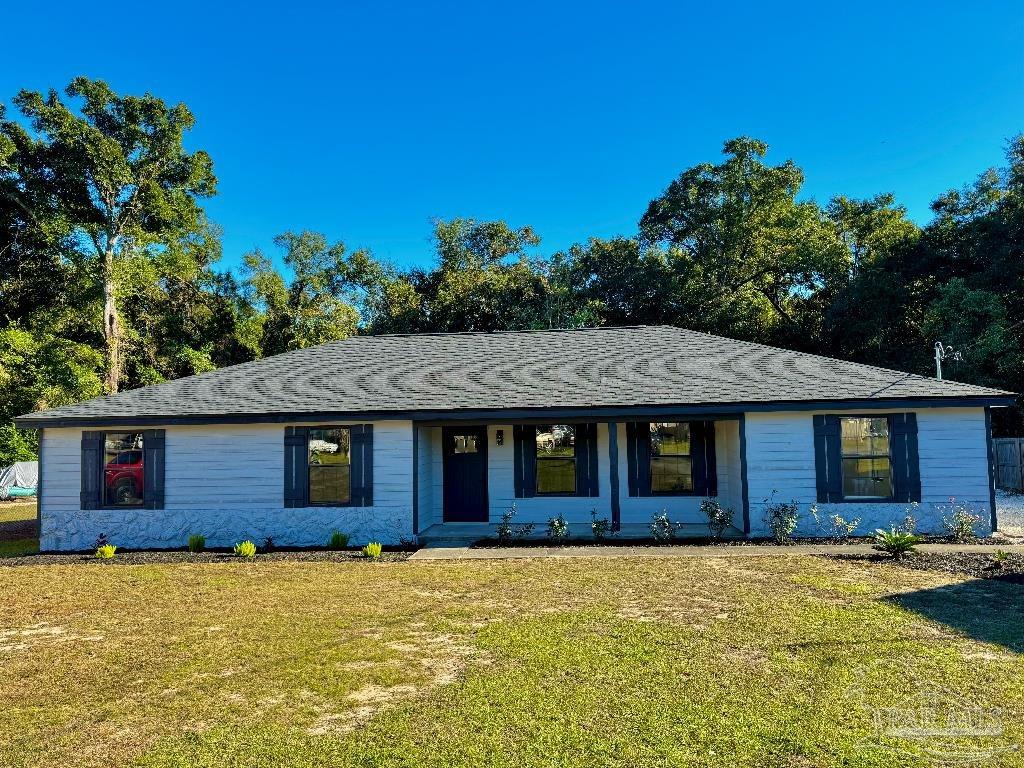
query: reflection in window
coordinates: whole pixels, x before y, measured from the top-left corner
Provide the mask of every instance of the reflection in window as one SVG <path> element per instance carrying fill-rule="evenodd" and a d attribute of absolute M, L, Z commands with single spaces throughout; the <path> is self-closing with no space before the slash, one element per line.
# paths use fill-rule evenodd
<path fill-rule="evenodd" d="M 351 500 L 351 449 L 350 430 L 346 428 L 310 428 L 308 447 L 309 503 L 326 505 L 335 504 L 348 504 Z"/>
<path fill-rule="evenodd" d="M 104 506 L 113 507 L 130 507 L 142 505 L 144 489 L 144 467 L 143 434 L 139 432 L 129 433 L 106 433 L 104 437 Z"/>
<path fill-rule="evenodd" d="M 686 422 L 676 423 L 650 423 L 650 462 L 651 492 L 668 494 L 692 491 L 694 487 L 692 469 L 690 424 Z"/>
<path fill-rule="evenodd" d="M 537 425 L 536 430 L 536 493 L 541 494 L 574 494 L 576 490 L 576 472 L 575 429 L 573 425 L 556 425 Z"/>
<path fill-rule="evenodd" d="M 843 494 L 844 498 L 889 498 L 893 495 L 889 438 L 889 426 L 887 417 L 845 417 L 840 419 L 841 427 L 841 439 Z"/>
<path fill-rule="evenodd" d="M 472 434 L 466 435 L 454 435 L 454 453 L 458 454 L 471 453 L 477 453 L 477 435 Z"/>

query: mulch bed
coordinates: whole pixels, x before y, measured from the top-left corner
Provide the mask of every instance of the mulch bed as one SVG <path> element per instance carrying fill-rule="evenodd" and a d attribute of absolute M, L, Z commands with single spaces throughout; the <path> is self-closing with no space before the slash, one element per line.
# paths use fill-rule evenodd
<path fill-rule="evenodd" d="M 885 555 L 849 555 L 841 554 L 824 556 L 840 560 L 869 562 L 913 570 L 938 572 L 981 579 L 996 580 L 1016 584 L 1024 584 L 1024 555 L 1009 552 L 1001 563 L 997 563 L 994 554 L 980 553 L 929 553 L 917 552 L 898 560 Z"/>
<path fill-rule="evenodd" d="M 235 556 L 228 551 L 209 551 L 198 553 L 177 550 L 159 551 L 138 551 L 118 550 L 114 558 L 107 560 L 98 559 L 91 553 L 62 553 L 25 555 L 0 558 L 0 566 L 63 565 L 86 564 L 101 566 L 193 563 L 229 563 L 246 564 L 243 559 Z M 258 553 L 251 562 L 255 563 L 276 561 L 297 562 L 373 562 L 356 550 L 283 550 L 267 553 Z M 378 562 L 397 562 L 406 560 L 411 555 L 410 551 L 384 551 Z"/>
<path fill-rule="evenodd" d="M 632 546 L 638 547 L 692 546 L 715 546 L 724 548 L 745 547 L 774 547 L 784 550 L 791 545 L 834 546 L 871 545 L 875 543 L 874 537 L 852 537 L 841 540 L 822 538 L 797 537 L 784 544 L 780 544 L 770 538 L 742 539 L 727 538 L 719 540 L 703 537 L 680 536 L 667 541 L 660 541 L 649 537 L 641 538 L 610 536 L 602 540 L 580 537 L 554 542 L 544 538 L 521 538 L 503 542 L 495 538 L 485 538 L 476 541 L 469 546 L 474 549 L 505 548 L 597 547 Z M 983 537 L 968 543 L 997 547 L 1018 542 L 997 537 Z M 955 544 L 962 543 L 950 537 L 932 536 L 922 536 L 922 544 Z"/>

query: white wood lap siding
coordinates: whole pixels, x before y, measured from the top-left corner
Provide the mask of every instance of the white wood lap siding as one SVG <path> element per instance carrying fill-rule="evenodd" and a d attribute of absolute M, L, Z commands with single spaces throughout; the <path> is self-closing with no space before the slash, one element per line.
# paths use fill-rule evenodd
<path fill-rule="evenodd" d="M 706 525 L 708 519 L 699 511 L 703 496 L 659 496 L 629 497 L 628 481 L 627 437 L 625 423 L 619 423 L 618 430 L 621 522 L 625 525 L 649 525 L 654 514 L 666 510 L 673 521 L 691 525 Z M 740 473 L 739 438 L 738 420 L 721 420 L 715 422 L 715 451 L 718 492 L 717 497 L 724 506 L 731 507 L 735 513 L 734 521 L 736 526 L 742 530 L 742 491 Z"/>
<path fill-rule="evenodd" d="M 526 498 L 515 498 L 515 487 L 513 424 L 487 426 L 488 450 L 488 488 L 489 522 L 493 524 L 499 523 L 504 512 L 514 503 L 517 511 L 512 524 L 533 523 L 543 529 L 549 518 L 557 516 L 561 513 L 569 524 L 572 536 L 590 535 L 591 510 L 597 509 L 598 517 L 611 518 L 608 442 L 608 432 L 606 423 L 597 423 L 597 434 L 599 497 L 537 496 Z M 504 431 L 504 445 L 496 446 L 496 432 L 499 428 Z"/>
<path fill-rule="evenodd" d="M 951 496 L 970 504 L 983 520 L 983 531 L 989 527 L 989 488 L 985 418 L 983 408 L 926 408 L 916 410 L 922 497 L 916 514 L 921 532 L 942 533 L 940 505 L 948 505 Z M 764 521 L 765 501 L 773 493 L 776 502 L 796 501 L 800 503 L 801 521 L 799 532 L 808 535 L 821 535 L 826 532 L 814 526 L 808 510 L 817 499 L 813 425 L 813 414 L 818 413 L 844 413 L 824 410 L 811 412 L 771 412 L 747 413 L 746 421 L 748 480 L 752 534 L 765 535 L 769 531 Z M 910 505 L 900 503 L 861 503 L 817 504 L 822 517 L 835 513 L 849 519 L 859 517 L 863 520 L 857 534 L 863 534 L 901 522 Z M 856 415 L 876 413 L 895 413 L 898 409 L 856 411 Z"/>
<path fill-rule="evenodd" d="M 46 472 L 42 509 L 42 549 L 88 549 L 101 532 L 113 543 L 125 547 L 177 548 L 186 544 L 189 535 L 196 533 L 206 536 L 208 546 L 229 546 L 247 537 L 258 544 L 269 535 L 277 545 L 324 545 L 334 529 L 349 533 L 353 545 L 375 540 L 393 544 L 412 535 L 412 423 L 408 421 L 374 421 L 374 482 L 372 507 L 316 507 L 285 509 L 283 505 L 283 477 L 284 473 L 283 424 L 172 426 L 166 428 L 165 506 L 159 510 L 129 509 L 79 510 L 81 430 L 48 428 L 44 432 L 41 453 Z M 132 431 L 118 426 L 117 431 Z"/>
<path fill-rule="evenodd" d="M 46 428 L 40 447 L 45 481 L 41 508 L 43 549 L 88 549 L 101 532 L 120 547 L 182 547 L 190 534 L 202 533 L 210 546 L 230 546 L 246 537 L 260 543 L 269 535 L 279 545 L 323 545 L 333 529 L 345 531 L 357 545 L 373 539 L 392 544 L 412 535 L 412 421 L 374 421 L 374 506 L 283 508 L 284 424 L 166 426 L 165 509 L 155 510 L 132 509 L 80 510 L 81 429 Z M 976 407 L 917 409 L 922 502 L 917 513 L 922 531 L 941 531 L 939 507 L 955 496 L 971 505 L 988 525 L 989 481 L 984 409 Z M 810 536 L 826 533 L 810 524 L 809 507 L 816 502 L 813 412 L 752 412 L 746 415 L 748 489 L 752 535 L 765 535 L 764 502 L 775 490 L 776 501 L 799 501 L 803 520 L 800 531 Z M 549 497 L 515 498 L 512 424 L 487 426 L 489 520 L 494 525 L 510 505 L 516 503 L 518 524 L 532 522 L 540 527 L 561 511 L 576 536 L 589 534 L 590 511 L 596 509 L 600 517 L 611 517 L 608 425 L 599 421 L 597 431 L 599 497 Z M 618 424 L 620 523 L 647 526 L 653 514 L 666 508 L 674 521 L 705 525 L 698 496 L 629 497 L 628 493 L 625 424 Z M 440 427 L 422 427 L 419 436 L 419 530 L 442 521 L 443 464 Z M 736 527 L 742 527 L 742 487 L 738 421 L 726 420 L 716 422 L 716 454 L 719 500 L 736 511 Z M 819 504 L 822 517 L 834 511 L 846 518 L 862 517 L 861 533 L 902 521 L 908 505 L 881 503 Z M 504 430 L 504 445 L 496 445 L 496 430 Z"/>

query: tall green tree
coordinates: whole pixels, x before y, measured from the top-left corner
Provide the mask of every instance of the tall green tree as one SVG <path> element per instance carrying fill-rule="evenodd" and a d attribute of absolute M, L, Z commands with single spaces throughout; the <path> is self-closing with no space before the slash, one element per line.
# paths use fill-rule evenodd
<path fill-rule="evenodd" d="M 565 302 L 581 313 L 585 325 L 618 325 L 675 323 L 687 310 L 682 305 L 685 301 L 679 294 L 679 282 L 666 253 L 659 248 L 644 248 L 637 238 L 619 237 L 604 239 L 592 238 L 586 245 L 578 244 L 552 258 L 556 286 L 562 289 L 569 298 Z"/>
<path fill-rule="evenodd" d="M 271 260 L 258 250 L 246 255 L 244 292 L 249 303 L 249 322 L 253 340 L 258 339 L 259 355 L 269 355 L 349 337 L 359 331 L 360 315 L 355 303 L 360 291 L 357 272 L 369 255 L 358 251 L 350 256 L 344 243 L 329 244 L 322 234 L 305 231 L 300 233 L 287 232 L 275 237 L 275 244 L 284 250 L 284 262 L 291 278 L 278 271 Z"/>
<path fill-rule="evenodd" d="M 915 272 L 921 231 L 907 216 L 906 209 L 896 204 L 892 195 L 882 194 L 863 200 L 837 195 L 828 206 L 826 212 L 840 239 L 849 252 L 849 272 L 837 275 L 815 297 L 824 307 L 822 352 L 862 362 L 895 367 L 914 365 L 921 345 L 922 297 L 927 290 Z"/>
<path fill-rule="evenodd" d="M 848 253 L 816 203 L 798 200 L 804 174 L 791 160 L 774 167 L 763 162 L 769 145 L 754 139 L 742 137 L 725 142 L 723 149 L 726 159 L 718 165 L 704 163 L 683 171 L 661 196 L 651 202 L 639 225 L 642 240 L 667 247 L 676 271 L 697 282 L 705 298 L 696 312 L 721 311 L 722 307 L 744 305 L 757 310 L 761 321 L 743 335 L 764 335 L 792 343 L 807 343 L 808 329 L 799 316 L 809 297 L 836 275 L 849 270 Z"/>
<path fill-rule="evenodd" d="M 435 269 L 418 274 L 414 279 L 418 287 L 424 330 L 449 332 L 509 330 L 535 327 L 541 322 L 548 288 L 538 261 L 530 258 L 530 249 L 540 244 L 540 239 L 531 227 L 512 228 L 502 221 L 479 222 L 472 219 L 453 219 L 447 221 L 439 220 L 434 223 L 434 239 L 437 260 Z"/>
<path fill-rule="evenodd" d="M 135 270 L 132 260 L 150 258 L 168 243 L 202 227 L 202 213 L 197 199 L 213 195 L 217 186 L 210 158 L 204 151 L 186 152 L 182 139 L 195 121 L 185 104 L 170 106 L 156 96 L 118 96 L 104 82 L 78 77 L 64 91 L 76 105 L 65 103 L 57 92 L 22 91 L 13 99 L 32 131 L 12 119 L 0 122 L 0 132 L 22 157 L 15 165 L 35 171 L 33 177 L 8 186 L 7 193 L 34 218 L 52 214 L 70 228 L 72 239 L 86 261 L 82 265 L 102 288 L 102 331 L 105 343 L 105 389 L 115 393 L 121 384 L 123 372 L 122 346 L 123 340 L 120 300 Z"/>
<path fill-rule="evenodd" d="M 1005 166 L 984 171 L 975 182 L 960 190 L 949 190 L 938 197 L 931 207 L 936 217 L 924 230 L 915 266 L 915 277 L 929 288 L 924 300 L 924 321 L 929 343 L 939 339 L 961 350 L 963 362 L 952 368 L 954 377 L 1024 393 L 1024 136 L 1017 136 L 1007 144 Z M 1010 413 L 1000 408 L 996 415 L 998 426 L 1007 432 L 1020 433 L 1024 428 L 1019 407 Z"/>
<path fill-rule="evenodd" d="M 548 266 L 542 259 L 531 256 L 530 250 L 540 244 L 540 239 L 530 227 L 513 228 L 503 221 L 482 222 L 460 218 L 434 221 L 435 262 L 431 268 L 415 268 L 404 272 L 381 266 L 363 271 L 363 286 L 366 291 L 369 327 L 373 332 L 437 332 L 490 331 L 546 327 L 549 314 L 551 290 Z"/>

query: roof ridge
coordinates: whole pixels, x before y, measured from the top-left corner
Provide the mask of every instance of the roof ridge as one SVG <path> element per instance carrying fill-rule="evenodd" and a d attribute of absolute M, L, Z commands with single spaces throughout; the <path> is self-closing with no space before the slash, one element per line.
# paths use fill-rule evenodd
<path fill-rule="evenodd" d="M 437 331 L 370 334 L 359 334 L 325 343 L 331 344 L 360 339 L 420 337 L 455 336 L 462 336 L 477 335 L 484 336 L 553 333 L 639 329 L 660 327 L 671 328 L 679 328 L 674 326 L 654 326 L 643 324 L 627 325 L 585 326 L 573 328 L 534 328 L 514 330 L 510 329 L 491 331 Z"/>

